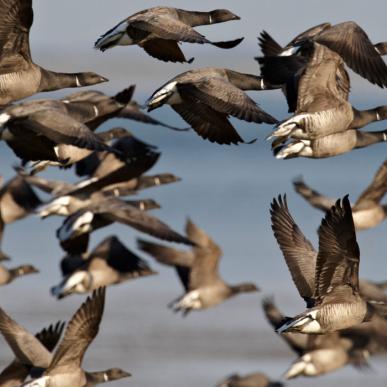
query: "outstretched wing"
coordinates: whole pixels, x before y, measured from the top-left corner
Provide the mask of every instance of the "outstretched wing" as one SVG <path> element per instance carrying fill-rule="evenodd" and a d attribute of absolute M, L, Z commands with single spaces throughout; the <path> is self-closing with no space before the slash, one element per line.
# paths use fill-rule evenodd
<path fill-rule="evenodd" d="M 273 232 L 283 254 L 291 275 L 300 295 L 304 298 L 308 305 L 312 302 L 312 298 L 314 293 L 314 280 L 316 260 L 317 254 L 312 245 L 305 237 L 295 222 L 290 213 L 287 206 L 286 195 L 283 199 L 280 195 L 277 200 L 273 199 L 270 212 Z"/>

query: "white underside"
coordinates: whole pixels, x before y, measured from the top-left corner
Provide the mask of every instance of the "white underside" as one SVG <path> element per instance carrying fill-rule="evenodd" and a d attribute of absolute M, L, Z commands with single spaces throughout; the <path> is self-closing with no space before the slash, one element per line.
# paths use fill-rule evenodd
<path fill-rule="evenodd" d="M 58 233 L 58 237 L 60 241 L 65 241 L 69 239 L 74 233 L 76 231 L 81 231 L 86 232 L 90 230 L 90 223 L 92 222 L 94 215 L 91 211 L 87 211 L 76 219 L 73 223 L 71 221 L 69 225 L 66 221 L 59 230 Z"/>
<path fill-rule="evenodd" d="M 182 99 L 176 87 L 177 82 L 173 81 L 164 86 L 164 87 L 155 93 L 151 98 L 148 103 L 148 106 L 153 106 L 151 105 L 157 104 L 165 99 L 167 100 L 164 102 L 170 105 L 182 103 Z"/>
<path fill-rule="evenodd" d="M 131 45 L 133 44 L 133 40 L 127 35 L 126 30 L 128 26 L 128 22 L 126 21 L 122 21 L 124 22 L 119 23 L 110 33 L 105 35 L 98 40 L 95 46 L 96 48 L 100 48 L 105 45 L 110 43 L 114 43 L 114 45 Z"/>

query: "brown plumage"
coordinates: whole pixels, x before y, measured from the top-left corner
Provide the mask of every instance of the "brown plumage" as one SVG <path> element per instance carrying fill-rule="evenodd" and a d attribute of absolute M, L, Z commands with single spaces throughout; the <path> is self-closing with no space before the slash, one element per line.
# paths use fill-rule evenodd
<path fill-rule="evenodd" d="M 118 45 L 137 45 L 141 47 L 151 56 L 163 61 L 182 62 L 192 63 L 193 58 L 187 61 L 183 53 L 178 46 L 178 42 L 198 43 L 201 44 L 208 43 L 221 48 L 233 48 L 241 42 L 244 38 L 223 42 L 212 42 L 208 40 L 201 34 L 194 30 L 194 26 L 224 22 L 232 20 L 237 20 L 240 18 L 228 10 L 216 10 L 209 12 L 202 12 L 188 11 L 176 8 L 168 7 L 154 7 L 135 13 L 124 20 L 108 31 L 97 40 L 94 47 L 103 51 Z"/>
<path fill-rule="evenodd" d="M 203 138 L 219 144 L 236 144 L 243 141 L 227 118 L 231 116 L 250 122 L 263 123 L 277 123 L 276 119 L 264 111 L 246 94 L 243 90 L 262 90 L 261 78 L 254 75 L 240 73 L 231 70 L 218 68 L 203 68 L 183 73 L 170 80 L 154 92 L 148 101 L 148 111 L 159 107 L 167 103 Z"/>
<path fill-rule="evenodd" d="M 58 73 L 43 69 L 32 61 L 29 42 L 29 32 L 33 22 L 32 0 L 0 0 L 0 58 L 0 105 L 5 105 L 13 101 L 24 98 L 42 91 L 48 91 L 60 89 L 68 87 L 78 87 L 91 85 L 107 81 L 107 79 L 95 73 Z"/>
<path fill-rule="evenodd" d="M 131 251 L 114 235 L 105 239 L 100 243 L 86 256 L 79 259 L 78 255 L 71 255 L 64 258 L 61 263 L 63 279 L 58 286 L 54 286 L 50 292 L 59 299 L 75 293 L 85 293 L 90 292 L 102 286 L 107 286 L 121 283 L 128 280 L 156 274 L 145 261 Z"/>
<path fill-rule="evenodd" d="M 280 196 L 277 200 L 273 200 L 271 210 L 272 228 L 292 275 L 296 282 L 297 289 L 306 302 L 309 309 L 305 312 L 293 318 L 287 320 L 282 326 L 278 328 L 278 332 L 296 331 L 302 333 L 319 334 L 332 332 L 351 327 L 369 319 L 371 315 L 370 307 L 360 294 L 359 287 L 358 273 L 360 256 L 359 248 L 357 244 L 355 231 L 350 204 L 347 196 L 340 200 L 328 211 L 319 228 L 319 249 L 315 263 L 312 245 L 305 238 L 295 223 L 288 210 L 286 200 Z"/>
<path fill-rule="evenodd" d="M 253 283 L 245 283 L 233 286 L 226 284 L 219 274 L 218 267 L 222 252 L 219 246 L 212 240 L 210 236 L 188 219 L 186 226 L 186 235 L 195 245 L 191 251 L 182 251 L 177 249 L 147 241 L 142 240 L 138 240 L 138 245 L 141 250 L 149 254 L 156 259 L 160 263 L 175 267 L 186 293 L 172 302 L 170 306 L 175 312 L 182 311 L 184 316 L 192 310 L 196 310 L 203 309 L 214 306 L 235 295 L 244 292 L 249 292 L 258 291 L 258 288 Z"/>

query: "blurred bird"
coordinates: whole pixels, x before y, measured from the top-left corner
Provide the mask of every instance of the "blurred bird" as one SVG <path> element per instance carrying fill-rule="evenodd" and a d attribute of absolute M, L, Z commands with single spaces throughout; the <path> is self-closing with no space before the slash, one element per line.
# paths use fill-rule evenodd
<path fill-rule="evenodd" d="M 279 382 L 274 382 L 270 381 L 266 375 L 262 373 L 253 373 L 245 376 L 241 376 L 238 374 L 233 374 L 228 377 L 219 383 L 216 387 L 283 387 L 284 385 Z"/>
<path fill-rule="evenodd" d="M 181 311 L 185 317 L 191 310 L 196 310 L 208 308 L 216 305 L 231 297 L 244 292 L 255 292 L 259 290 L 255 284 L 251 283 L 244 283 L 237 285 L 229 285 L 225 283 L 218 273 L 218 267 L 222 252 L 219 246 L 201 229 L 188 219 L 186 226 L 186 236 L 196 244 L 191 251 L 183 251 L 144 240 L 138 240 L 138 247 L 143 251 L 149 254 L 159 262 L 170 266 L 174 266 L 185 290 L 185 294 L 173 301 L 169 306 L 176 312 Z"/>

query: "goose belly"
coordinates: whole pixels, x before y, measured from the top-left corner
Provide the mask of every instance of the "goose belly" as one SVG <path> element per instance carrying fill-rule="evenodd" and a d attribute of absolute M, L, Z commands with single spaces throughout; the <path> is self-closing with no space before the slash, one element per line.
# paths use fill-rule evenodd
<path fill-rule="evenodd" d="M 370 209 L 355 211 L 353 213 L 353 218 L 356 230 L 361 230 L 371 228 L 376 226 L 382 222 L 385 218 L 385 213 L 382 207 L 376 206 Z"/>
<path fill-rule="evenodd" d="M 38 90 L 40 83 L 41 76 L 40 72 L 37 68 L 36 70 L 24 71 L 4 74 L 0 75 L 0 105 L 4 105 L 16 100 L 24 98 L 35 94 Z"/>
<path fill-rule="evenodd" d="M 349 130 L 344 132 L 343 132 L 325 136 L 312 141 L 312 149 L 314 157 L 320 158 L 329 157 L 342 154 L 350 151 L 355 148 L 356 144 L 356 130 Z"/>
<path fill-rule="evenodd" d="M 362 323 L 367 315 L 367 305 L 365 301 L 359 300 L 358 302 L 338 303 L 327 304 L 322 306 L 319 311 L 317 318 L 321 326 L 325 332 L 332 332 L 348 328 Z"/>

